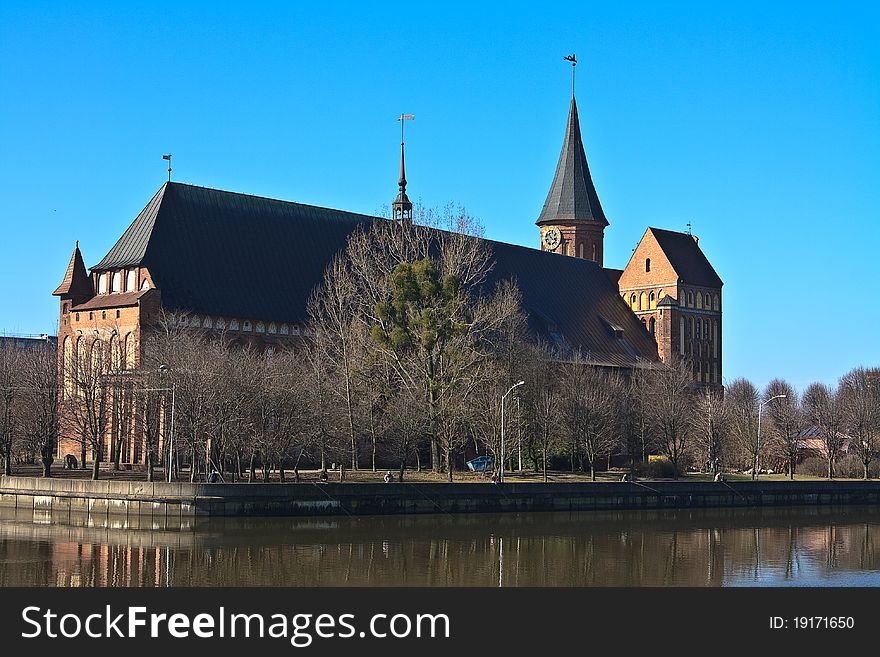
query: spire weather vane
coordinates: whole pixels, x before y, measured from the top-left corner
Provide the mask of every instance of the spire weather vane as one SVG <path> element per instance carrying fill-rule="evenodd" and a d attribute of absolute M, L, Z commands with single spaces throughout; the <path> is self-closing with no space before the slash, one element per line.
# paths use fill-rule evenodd
<path fill-rule="evenodd" d="M 572 66 L 572 96 L 574 96 L 575 90 L 575 69 L 577 62 L 576 56 L 574 53 L 570 55 L 564 56 L 563 60 L 571 62 Z"/>
<path fill-rule="evenodd" d="M 168 161 L 168 170 L 167 168 L 168 176 L 168 182 L 171 182 L 171 171 L 172 173 L 171 160 L 172 156 L 170 153 L 162 156 L 162 159 Z"/>

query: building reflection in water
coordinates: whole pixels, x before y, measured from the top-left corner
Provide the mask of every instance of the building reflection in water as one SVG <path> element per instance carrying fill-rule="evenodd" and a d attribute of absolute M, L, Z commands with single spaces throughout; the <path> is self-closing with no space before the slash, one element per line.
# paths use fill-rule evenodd
<path fill-rule="evenodd" d="M 5 586 L 269 586 L 399 585 L 404 586 L 601 586 L 880 585 L 880 509 L 871 507 L 822 508 L 735 509 L 534 514 L 295 519 L 214 519 L 176 527 L 139 519 L 96 522 L 88 517 L 54 524 L 51 518 L 0 514 L 0 585 Z"/>

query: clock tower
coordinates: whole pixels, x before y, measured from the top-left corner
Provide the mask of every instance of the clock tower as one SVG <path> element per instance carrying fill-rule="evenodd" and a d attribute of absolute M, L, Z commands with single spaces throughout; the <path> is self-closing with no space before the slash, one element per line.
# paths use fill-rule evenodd
<path fill-rule="evenodd" d="M 602 209 L 588 166 L 581 136 L 576 100 L 572 95 L 565 136 L 554 178 L 539 218 L 536 223 L 540 228 L 540 241 L 542 250 L 588 259 L 602 266 L 604 230 L 609 224 Z"/>

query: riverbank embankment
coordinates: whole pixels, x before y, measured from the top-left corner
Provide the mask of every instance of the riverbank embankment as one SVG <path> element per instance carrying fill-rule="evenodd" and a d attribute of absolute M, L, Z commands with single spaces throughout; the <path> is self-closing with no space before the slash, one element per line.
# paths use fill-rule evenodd
<path fill-rule="evenodd" d="M 294 516 L 565 511 L 684 508 L 880 504 L 880 481 L 781 481 L 695 482 L 665 481 L 581 483 L 515 483 L 498 485 L 483 483 L 364 483 L 216 484 L 177 482 L 101 481 L 0 476 L 0 506 L 37 514 L 51 514 L 53 521 L 63 520 L 65 514 L 173 518 L 241 516 Z"/>

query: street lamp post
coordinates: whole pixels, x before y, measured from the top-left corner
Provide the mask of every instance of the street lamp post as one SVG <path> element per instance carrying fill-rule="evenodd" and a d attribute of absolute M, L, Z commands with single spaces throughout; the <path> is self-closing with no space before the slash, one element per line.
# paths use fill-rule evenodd
<path fill-rule="evenodd" d="M 761 432 L 762 410 L 764 406 L 776 399 L 785 398 L 788 396 L 784 394 L 780 394 L 770 398 L 759 404 L 759 412 L 757 432 L 757 441 L 755 459 L 753 474 L 753 479 L 758 480 L 759 459 L 761 442 Z"/>
<path fill-rule="evenodd" d="M 499 483 L 503 483 L 504 477 L 505 451 L 505 401 L 507 396 L 516 388 L 524 384 L 522 380 L 512 385 L 502 396 L 501 401 L 501 441 L 500 458 Z"/>
<path fill-rule="evenodd" d="M 170 484 L 172 480 L 174 455 L 173 447 L 174 443 L 174 422 L 175 408 L 176 384 L 172 379 L 172 385 L 171 389 L 172 393 L 171 420 L 170 418 L 171 425 L 170 429 L 169 442 L 168 460 L 166 464 L 167 472 L 167 480 Z M 165 373 L 171 371 L 170 367 L 162 363 L 159 368 L 160 373 Z"/>

